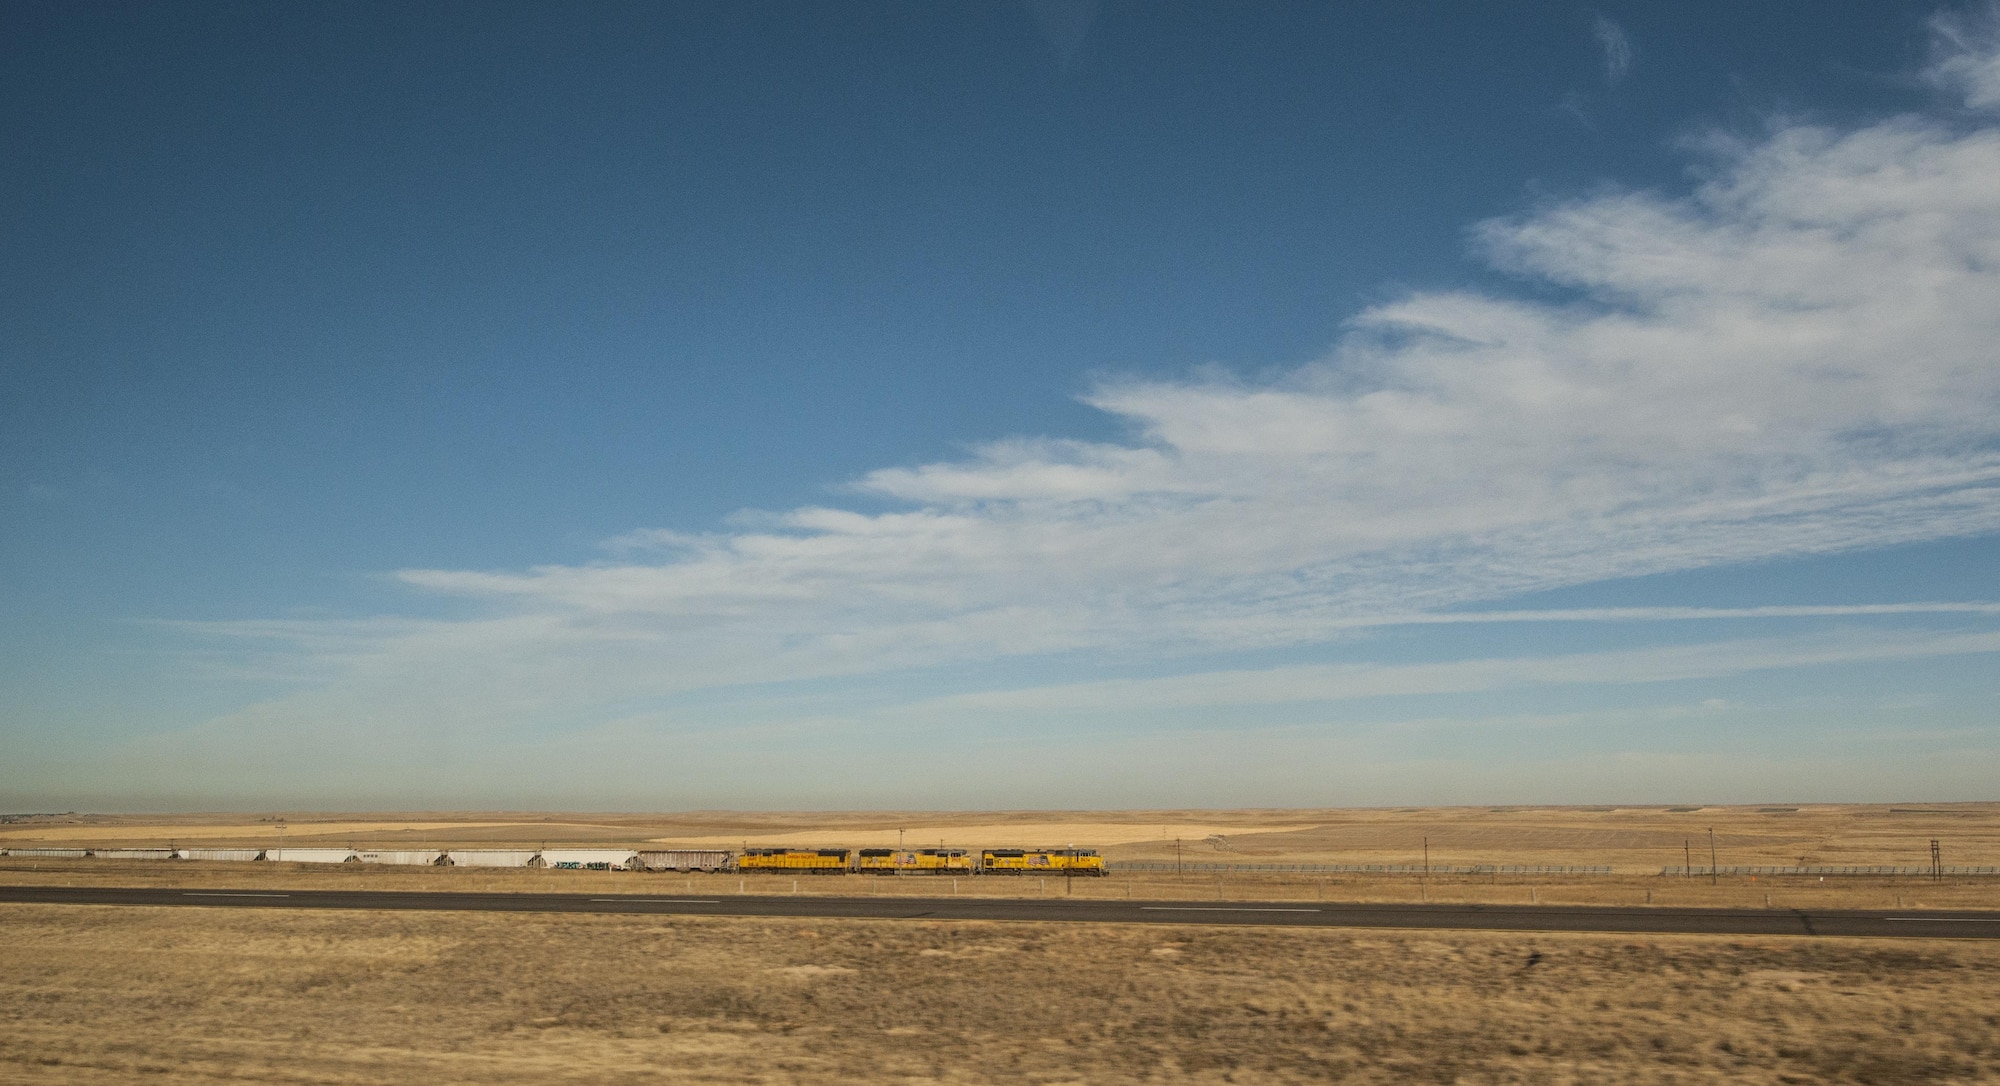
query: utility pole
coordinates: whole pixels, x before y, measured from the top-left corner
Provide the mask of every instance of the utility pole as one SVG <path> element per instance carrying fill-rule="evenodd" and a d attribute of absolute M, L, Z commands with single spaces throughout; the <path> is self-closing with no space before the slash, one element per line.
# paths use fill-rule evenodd
<path fill-rule="evenodd" d="M 1941 881 L 1942 875 L 1942 869 L 1940 843 L 1938 839 L 1930 839 L 1930 845 L 1932 876 L 1934 881 Z"/>
<path fill-rule="evenodd" d="M 1684 878 L 1691 878 L 1691 840 L 1684 838 Z"/>
<path fill-rule="evenodd" d="M 1719 872 L 1717 867 L 1715 837 L 1713 827 L 1708 828 L 1711 850 L 1711 881 L 1713 886 L 1719 884 Z"/>
<path fill-rule="evenodd" d="M 1176 837 L 1176 871 L 1177 877 L 1183 873 L 1182 854 L 1182 838 Z"/>
<path fill-rule="evenodd" d="M 1424 874 L 1426 881 L 1430 873 L 1430 866 L 1428 856 L 1428 839 L 1426 835 L 1423 839 L 1423 860 Z"/>

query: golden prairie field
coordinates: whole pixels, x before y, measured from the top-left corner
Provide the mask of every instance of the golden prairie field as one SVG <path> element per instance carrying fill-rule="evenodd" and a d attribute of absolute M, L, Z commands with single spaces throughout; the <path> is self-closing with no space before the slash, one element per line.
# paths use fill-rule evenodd
<path fill-rule="evenodd" d="M 1967 1083 L 2000 1081 L 2000 942 L 1522 934 L 1050 924 L 0 905 L 0 1083 L 1067 1083 Z M 1089 880 L 689 876 L 659 873 L 0 858 L 0 883 L 624 893 L 970 894 L 1822 907 L 2000 907 L 2000 878 L 1684 879 L 1658 873 L 1704 847 L 1712 825 L 1722 865 L 1927 865 L 1933 837 L 1950 865 L 2000 865 L 2000 804 L 1887 807 L 1540 809 L 619 815 L 287 815 L 284 844 L 389 847 L 895 843 L 1098 846 L 1110 859 L 1223 863 L 1405 863 L 1476 864 L 1611 865 L 1610 876 L 1451 876 L 1144 873 Z M 277 822 L 228 816 L 50 816 L 0 823 L 3 845 L 277 845 Z"/>
<path fill-rule="evenodd" d="M 1495 808 L 1056 812 L 703 812 L 669 815 L 472 813 L 357 814 L 223 815 L 97 815 L 40 817 L 0 824 L 0 847 L 122 845 L 436 847 L 843 845 L 1060 845 L 1096 846 L 1110 861 L 1199 864 L 1403 864 L 1465 865 L 1610 866 L 1613 875 L 1458 876 L 1141 873 L 1087 881 L 985 878 L 950 884 L 924 878 L 814 877 L 798 883 L 799 894 L 1069 895 L 1086 897 L 1271 899 L 1825 908 L 1928 907 L 2000 908 L 2000 876 L 1933 881 L 1910 877 L 1668 879 L 1662 868 L 1706 864 L 1710 828 L 1721 866 L 1928 866 L 1933 838 L 1950 866 L 2000 866 L 2000 803 L 1751 807 Z M 700 894 L 795 892 L 789 878 L 511 870 L 418 869 L 356 865 L 261 864 L 0 858 L 0 882 L 154 886 L 648 893 L 669 884 Z"/>
<path fill-rule="evenodd" d="M 961 847 L 1068 845 L 1099 848 L 1111 861 L 1276 863 L 1414 864 L 1428 854 L 1433 864 L 1611 865 L 1622 873 L 1654 874 L 1687 858 L 1706 866 L 1709 829 L 1714 829 L 1718 862 L 1724 865 L 1929 865 L 1929 840 L 1939 839 L 1947 865 L 2000 865 L 2000 803 L 1893 805 L 1684 806 L 1049 812 L 700 812 L 662 815 L 489 812 L 378 814 L 12 816 L 0 821 L 0 847 L 41 845 L 364 846 L 388 848 L 630 845 L 668 847 L 951 845 Z"/>
<path fill-rule="evenodd" d="M 13 1083 L 892 1083 L 1205 1083 L 1974 1083 L 2000 1080 L 2000 943 L 1554 935 L 962 922 L 781 920 L 0 905 L 0 1082 Z"/>

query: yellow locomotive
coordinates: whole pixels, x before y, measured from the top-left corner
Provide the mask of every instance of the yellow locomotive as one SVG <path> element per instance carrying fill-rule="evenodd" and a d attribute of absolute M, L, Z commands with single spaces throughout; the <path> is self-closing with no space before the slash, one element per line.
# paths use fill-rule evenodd
<path fill-rule="evenodd" d="M 857 851 L 856 871 L 866 874 L 928 874 L 932 875 L 973 874 L 974 868 L 970 854 L 964 849 L 937 848 L 903 849 L 865 848 Z"/>
<path fill-rule="evenodd" d="M 849 868 L 850 850 L 839 849 L 755 848 L 743 850 L 736 862 L 737 870 L 744 872 L 827 874 L 845 873 Z"/>
<path fill-rule="evenodd" d="M 1102 876 L 1107 874 L 1102 857 L 1094 850 L 1070 848 L 1051 849 L 989 849 L 981 851 L 981 873 L 1006 875 L 1049 874 L 1072 876 Z"/>

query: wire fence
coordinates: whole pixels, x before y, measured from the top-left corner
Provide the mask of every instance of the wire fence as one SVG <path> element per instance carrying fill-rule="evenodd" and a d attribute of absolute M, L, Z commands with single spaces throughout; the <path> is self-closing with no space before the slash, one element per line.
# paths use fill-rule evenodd
<path fill-rule="evenodd" d="M 1718 875 L 1745 875 L 1758 876 L 1929 877 L 2000 876 L 2000 866 L 1960 866 L 1946 865 L 1937 868 L 1908 866 L 1721 866 L 1713 868 L 1705 866 L 1672 866 L 1661 868 L 1661 876 L 1687 877 Z"/>
<path fill-rule="evenodd" d="M 1137 861 L 1114 861 L 1106 865 L 1111 872 L 1119 874 L 1151 873 L 1222 874 L 1237 873 L 1443 875 L 1608 875 L 1614 872 L 1610 865 L 1484 865 L 1360 864 L 1264 864 L 1188 863 Z"/>

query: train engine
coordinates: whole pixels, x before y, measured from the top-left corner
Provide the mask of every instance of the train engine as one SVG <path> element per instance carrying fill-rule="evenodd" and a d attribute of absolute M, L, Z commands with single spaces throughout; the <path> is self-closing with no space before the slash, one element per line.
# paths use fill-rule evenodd
<path fill-rule="evenodd" d="M 981 852 L 980 867 L 982 873 L 1000 875 L 1026 875 L 1103 876 L 1107 873 L 1102 858 L 1095 850 L 1071 848 L 1049 849 L 988 849 Z"/>
<path fill-rule="evenodd" d="M 944 875 L 971 875 L 974 871 L 971 855 L 965 849 L 934 848 L 904 849 L 866 848 L 857 851 L 856 871 L 865 874 L 892 875 L 901 874 Z"/>

